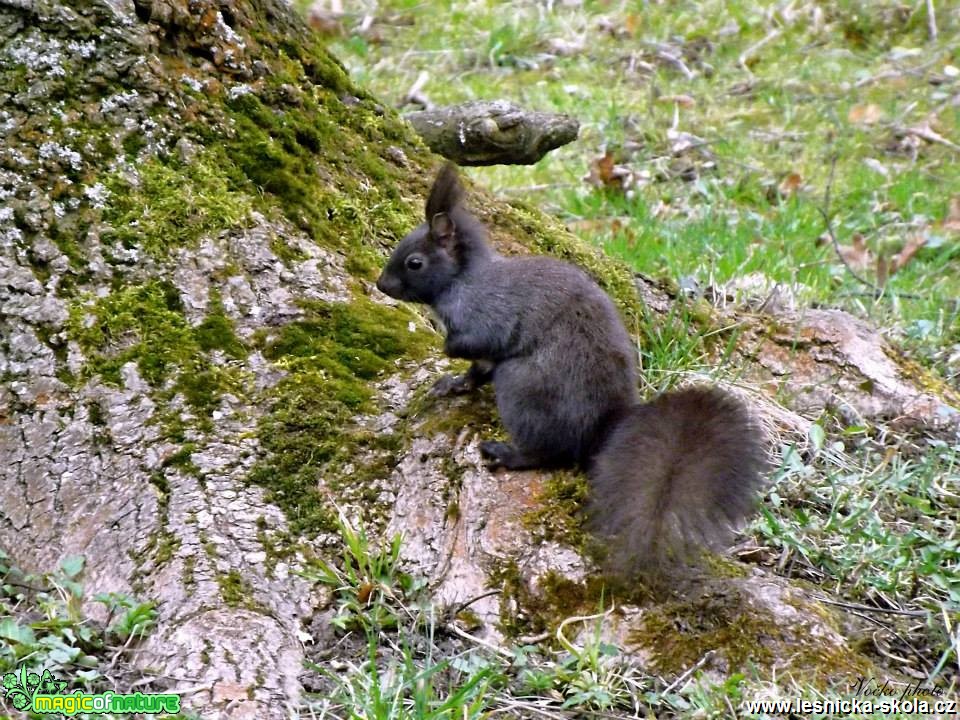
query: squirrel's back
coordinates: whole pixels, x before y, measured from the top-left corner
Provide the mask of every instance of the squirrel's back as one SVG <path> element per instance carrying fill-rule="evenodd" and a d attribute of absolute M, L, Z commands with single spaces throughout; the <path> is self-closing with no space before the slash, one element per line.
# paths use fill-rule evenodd
<path fill-rule="evenodd" d="M 591 490 L 587 521 L 591 532 L 608 540 L 608 567 L 622 575 L 653 572 L 691 557 L 700 548 L 719 550 L 728 545 L 735 529 L 752 513 L 766 464 L 762 428 L 739 399 L 717 388 L 693 387 L 662 395 L 649 403 L 635 406 L 627 417 L 614 428 L 590 469 Z"/>
<path fill-rule="evenodd" d="M 544 465 L 586 463 L 599 447 L 610 426 L 637 403 L 635 348 L 610 297 L 580 268 L 549 257 L 501 257 L 481 271 L 475 281 L 465 286 L 455 305 L 472 327 L 484 327 L 484 332 L 509 334 L 510 356 L 498 359 L 493 379 L 501 418 L 519 446 L 544 458 Z"/>

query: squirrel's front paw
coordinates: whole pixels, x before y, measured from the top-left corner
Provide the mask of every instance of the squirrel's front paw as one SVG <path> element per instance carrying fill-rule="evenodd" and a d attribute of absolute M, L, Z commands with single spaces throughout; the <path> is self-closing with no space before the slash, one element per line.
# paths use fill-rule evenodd
<path fill-rule="evenodd" d="M 524 470 L 542 467 L 549 465 L 549 460 L 541 456 L 524 451 L 511 444 L 498 441 L 485 441 L 480 443 L 479 448 L 482 456 L 486 461 L 486 466 L 492 470 L 500 468 L 511 470 Z"/>
<path fill-rule="evenodd" d="M 433 397 L 441 397 L 453 394 L 462 394 L 470 392 L 474 389 L 474 383 L 468 374 L 457 375 L 449 374 L 438 379 L 429 392 L 429 395 Z"/>
<path fill-rule="evenodd" d="M 512 453 L 513 449 L 509 444 L 497 441 L 485 441 L 480 443 L 479 447 L 481 455 L 484 459 L 488 467 L 492 469 L 503 466 L 504 457 Z"/>
<path fill-rule="evenodd" d="M 513 446 L 507 443 L 498 441 L 485 441 L 480 443 L 479 447 L 481 455 L 484 459 L 489 469 L 506 468 L 511 468 L 517 452 Z"/>

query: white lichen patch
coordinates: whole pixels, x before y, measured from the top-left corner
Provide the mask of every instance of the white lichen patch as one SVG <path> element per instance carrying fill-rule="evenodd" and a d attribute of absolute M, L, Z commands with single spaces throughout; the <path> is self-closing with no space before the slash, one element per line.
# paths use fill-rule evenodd
<path fill-rule="evenodd" d="M 83 169 L 84 164 L 81 154 L 70 148 L 55 142 L 49 141 L 43 143 L 39 149 L 39 153 L 40 159 L 45 161 L 52 160 L 65 163 L 70 166 L 73 170 L 79 171 Z"/>
<path fill-rule="evenodd" d="M 188 75 L 182 75 L 181 78 L 181 82 L 192 90 L 196 92 L 202 92 L 203 88 L 203 83 L 196 79 Z"/>
<path fill-rule="evenodd" d="M 245 95 L 252 93 L 253 89 L 248 84 L 240 83 L 229 88 L 227 92 L 229 98 L 233 100 Z"/>
<path fill-rule="evenodd" d="M 99 209 L 103 209 L 110 196 L 110 192 L 103 184 L 98 182 L 93 185 L 84 188 L 84 194 L 94 208 Z"/>
<path fill-rule="evenodd" d="M 140 97 L 138 92 L 134 89 L 127 92 L 118 93 L 103 99 L 100 105 L 101 112 L 108 114 L 119 108 L 130 108 L 138 101 Z"/>
<path fill-rule="evenodd" d="M 62 44 L 58 39 L 51 37 L 43 37 L 35 33 L 30 33 L 7 45 L 6 54 L 12 63 L 24 66 L 35 73 L 42 73 L 48 77 L 63 77 L 67 74 L 63 65 L 64 57 Z"/>

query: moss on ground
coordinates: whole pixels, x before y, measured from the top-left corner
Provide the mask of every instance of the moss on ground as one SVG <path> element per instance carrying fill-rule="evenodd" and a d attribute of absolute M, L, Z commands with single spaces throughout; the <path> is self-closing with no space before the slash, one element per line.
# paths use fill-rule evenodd
<path fill-rule="evenodd" d="M 560 624 L 569 617 L 594 613 L 610 605 L 609 594 L 601 578 L 593 577 L 584 582 L 573 581 L 552 570 L 536 579 L 536 587 L 532 587 L 528 579 L 513 560 L 507 560 L 490 573 L 490 585 L 501 589 L 498 629 L 508 637 L 515 638 L 527 635 L 536 635 L 546 632 L 553 633 Z"/>
<path fill-rule="evenodd" d="M 821 637 L 801 634 L 802 628 L 793 623 L 784 623 L 770 612 L 747 603 L 747 596 L 732 583 L 712 583 L 709 591 L 689 592 L 681 599 L 649 607 L 629 637 L 629 641 L 651 651 L 651 668 L 659 674 L 678 674 L 693 666 L 709 652 L 715 652 L 714 665 L 720 663 L 728 674 L 760 667 L 764 673 L 782 663 L 782 648 L 791 648 L 790 667 L 796 670 L 802 682 L 821 685 L 846 675 L 869 676 L 874 670 L 863 656 L 845 646 L 838 646 Z M 813 612 L 814 606 L 800 609 L 805 613 Z"/>

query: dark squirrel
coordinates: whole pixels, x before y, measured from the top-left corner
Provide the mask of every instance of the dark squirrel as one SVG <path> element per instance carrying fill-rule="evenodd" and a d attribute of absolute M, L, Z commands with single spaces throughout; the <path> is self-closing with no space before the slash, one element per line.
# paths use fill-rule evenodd
<path fill-rule="evenodd" d="M 465 375 L 442 377 L 433 388 L 434 395 L 465 393 L 492 380 L 500 415 L 513 443 L 484 441 L 479 448 L 490 466 L 516 470 L 580 465 L 588 473 L 590 489 L 587 511 L 587 528 L 604 542 L 609 569 L 626 576 L 654 570 L 705 547 L 719 551 L 730 542 L 734 530 L 751 512 L 762 483 L 765 460 L 763 433 L 741 401 L 716 388 L 694 387 L 666 394 L 642 404 L 637 396 L 636 350 L 610 297 L 580 269 L 559 260 L 540 256 L 502 257 L 487 244 L 485 228 L 462 206 L 463 192 L 455 166 L 448 164 L 439 172 L 426 203 L 426 220 L 398 243 L 376 285 L 392 298 L 430 305 L 446 327 L 445 354 L 474 361 Z"/>

